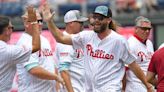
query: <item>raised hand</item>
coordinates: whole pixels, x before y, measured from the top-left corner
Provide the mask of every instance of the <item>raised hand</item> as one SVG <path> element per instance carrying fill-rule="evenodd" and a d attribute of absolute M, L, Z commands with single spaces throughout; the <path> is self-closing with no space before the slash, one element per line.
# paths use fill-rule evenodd
<path fill-rule="evenodd" d="M 49 22 L 47 21 L 51 21 L 55 13 L 51 13 L 49 5 L 46 1 L 42 6 L 41 9 L 44 21 Z"/>
<path fill-rule="evenodd" d="M 32 5 L 27 7 L 28 17 L 28 22 L 36 22 L 37 20 L 36 11 Z"/>

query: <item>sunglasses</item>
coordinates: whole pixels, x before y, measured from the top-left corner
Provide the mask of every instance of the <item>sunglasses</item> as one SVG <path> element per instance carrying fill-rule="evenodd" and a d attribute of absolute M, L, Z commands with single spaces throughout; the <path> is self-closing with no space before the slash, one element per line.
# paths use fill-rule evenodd
<path fill-rule="evenodd" d="M 10 29 L 14 30 L 14 27 L 13 26 L 9 26 L 8 29 Z"/>
<path fill-rule="evenodd" d="M 43 21 L 44 20 L 40 19 L 36 21 L 40 24 L 44 23 L 43 22 Z"/>
<path fill-rule="evenodd" d="M 85 24 L 83 22 L 75 21 L 73 22 L 76 22 L 82 25 Z"/>
<path fill-rule="evenodd" d="M 137 27 L 140 28 L 140 29 L 145 31 L 149 30 L 149 31 L 153 28 L 143 27 Z"/>
<path fill-rule="evenodd" d="M 105 17 L 103 16 L 99 16 L 93 15 L 93 19 L 96 19 L 94 20 L 99 19 L 97 20 L 102 21 Z"/>
<path fill-rule="evenodd" d="M 42 21 L 44 20 L 40 19 L 36 21 L 38 22 L 36 23 L 42 24 L 44 22 Z M 28 20 L 27 22 L 29 22 Z"/>

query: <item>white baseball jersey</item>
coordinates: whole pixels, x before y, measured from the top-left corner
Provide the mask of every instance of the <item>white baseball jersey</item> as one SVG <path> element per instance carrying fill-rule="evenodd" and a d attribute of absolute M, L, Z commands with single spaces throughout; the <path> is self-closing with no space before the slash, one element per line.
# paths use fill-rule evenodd
<path fill-rule="evenodd" d="M 11 90 L 13 80 L 14 78 L 14 76 L 16 72 L 16 64 L 21 63 L 27 62 L 29 60 L 32 50 L 33 49 L 28 49 L 24 46 L 21 46 L 9 45 L 2 41 L 0 41 L 0 56 L 1 54 L 0 63 L 0 92 L 9 92 L 10 88 Z"/>
<path fill-rule="evenodd" d="M 59 43 L 57 43 L 56 50 L 56 55 L 59 62 L 59 70 L 61 71 L 65 70 L 69 70 L 69 74 L 70 72 L 72 86 L 74 90 L 74 92 L 85 92 L 84 89 L 85 91 L 84 82 L 85 84 L 84 80 L 85 82 L 84 75 L 84 63 L 83 50 L 81 49 L 75 49 L 75 51 L 71 45 L 67 45 Z M 69 34 L 65 32 L 64 32 L 64 34 Z M 69 64 L 70 65 L 65 65 L 65 64 Z"/>
<path fill-rule="evenodd" d="M 53 54 L 51 49 L 50 44 L 46 38 L 42 36 L 40 36 L 41 42 L 41 50 L 37 52 L 32 54 L 29 61 L 25 63 L 17 65 L 18 82 L 18 91 L 21 92 L 51 92 L 55 92 L 55 81 L 53 80 L 46 80 L 40 79 L 34 76 L 27 72 L 34 67 L 39 66 L 43 68 L 52 73 L 55 73 L 55 65 L 53 57 Z M 30 48 L 32 47 L 31 42 L 32 44 L 32 38 L 29 34 L 25 33 L 23 33 L 23 34 L 20 38 L 17 44 L 24 44 Z"/>
<path fill-rule="evenodd" d="M 125 72 L 124 63 L 127 64 L 131 64 L 135 59 L 131 54 L 128 49 L 128 45 L 126 40 L 122 36 L 117 33 L 113 31 L 105 38 L 103 40 L 99 39 L 98 34 L 93 31 L 84 31 L 77 34 L 72 38 L 73 46 L 74 48 L 78 48 L 80 47 L 84 49 L 84 59 L 85 63 L 84 63 L 86 74 L 87 80 L 89 80 L 89 85 L 87 83 L 86 85 L 90 89 L 87 89 L 87 92 L 121 92 L 122 86 L 122 82 L 121 82 Z"/>
<path fill-rule="evenodd" d="M 164 47 L 164 43 L 162 43 L 159 47 L 158 49 L 163 48 Z"/>
<path fill-rule="evenodd" d="M 128 43 L 130 48 L 130 50 L 135 57 L 137 58 L 136 63 L 140 66 L 146 76 L 148 66 L 152 56 L 154 52 L 153 45 L 151 41 L 149 40 L 146 41 L 146 44 L 144 44 L 137 39 L 137 38 L 133 36 L 128 39 Z M 127 81 L 126 88 L 125 92 L 147 92 L 147 90 L 145 86 L 136 76 L 130 69 L 126 71 L 126 75 Z"/>

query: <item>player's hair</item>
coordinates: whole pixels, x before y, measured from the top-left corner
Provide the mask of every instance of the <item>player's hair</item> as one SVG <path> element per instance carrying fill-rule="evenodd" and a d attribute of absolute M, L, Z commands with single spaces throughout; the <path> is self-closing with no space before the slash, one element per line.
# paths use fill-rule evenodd
<path fill-rule="evenodd" d="M 2 34 L 4 30 L 4 28 L 8 26 L 9 25 L 9 21 L 10 21 L 8 17 L 4 16 L 0 16 L 0 34 Z"/>
<path fill-rule="evenodd" d="M 116 31 L 117 24 L 112 20 L 109 25 L 109 29 L 113 29 L 112 30 Z"/>
<path fill-rule="evenodd" d="M 115 31 L 116 31 L 117 24 L 115 23 L 117 22 L 115 22 L 112 20 L 111 21 L 109 25 L 109 29 L 111 29 Z M 107 17 L 108 17 L 112 19 L 112 13 L 111 9 L 109 7 L 108 9 L 108 13 Z"/>

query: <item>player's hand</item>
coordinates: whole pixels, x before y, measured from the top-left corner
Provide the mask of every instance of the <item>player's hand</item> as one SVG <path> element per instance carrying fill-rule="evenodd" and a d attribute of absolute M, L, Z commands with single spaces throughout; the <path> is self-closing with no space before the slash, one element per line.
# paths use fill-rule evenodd
<path fill-rule="evenodd" d="M 51 21 L 55 13 L 51 13 L 50 8 L 48 2 L 46 2 L 42 5 L 41 9 L 44 21 L 46 22 Z"/>
<path fill-rule="evenodd" d="M 37 20 L 36 9 L 31 5 L 26 8 L 27 10 L 27 16 L 28 14 L 27 20 L 29 24 L 29 28 L 30 28 L 32 29 L 27 31 L 32 34 L 36 34 L 37 31 L 40 35 L 39 30 L 39 26 Z M 34 31 L 35 31 L 35 32 L 34 33 Z"/>
<path fill-rule="evenodd" d="M 149 88 L 147 92 L 156 92 L 152 89 L 154 88 Z"/>
<path fill-rule="evenodd" d="M 148 89 L 147 87 L 147 92 L 154 92 L 154 89 L 152 85 L 150 83 Z"/>
<path fill-rule="evenodd" d="M 64 80 L 59 76 L 57 76 L 56 81 L 57 81 L 63 85 L 64 87 L 65 83 Z"/>
<path fill-rule="evenodd" d="M 28 22 L 36 22 L 37 20 L 36 11 L 32 5 L 31 5 L 27 7 L 28 17 Z"/>

